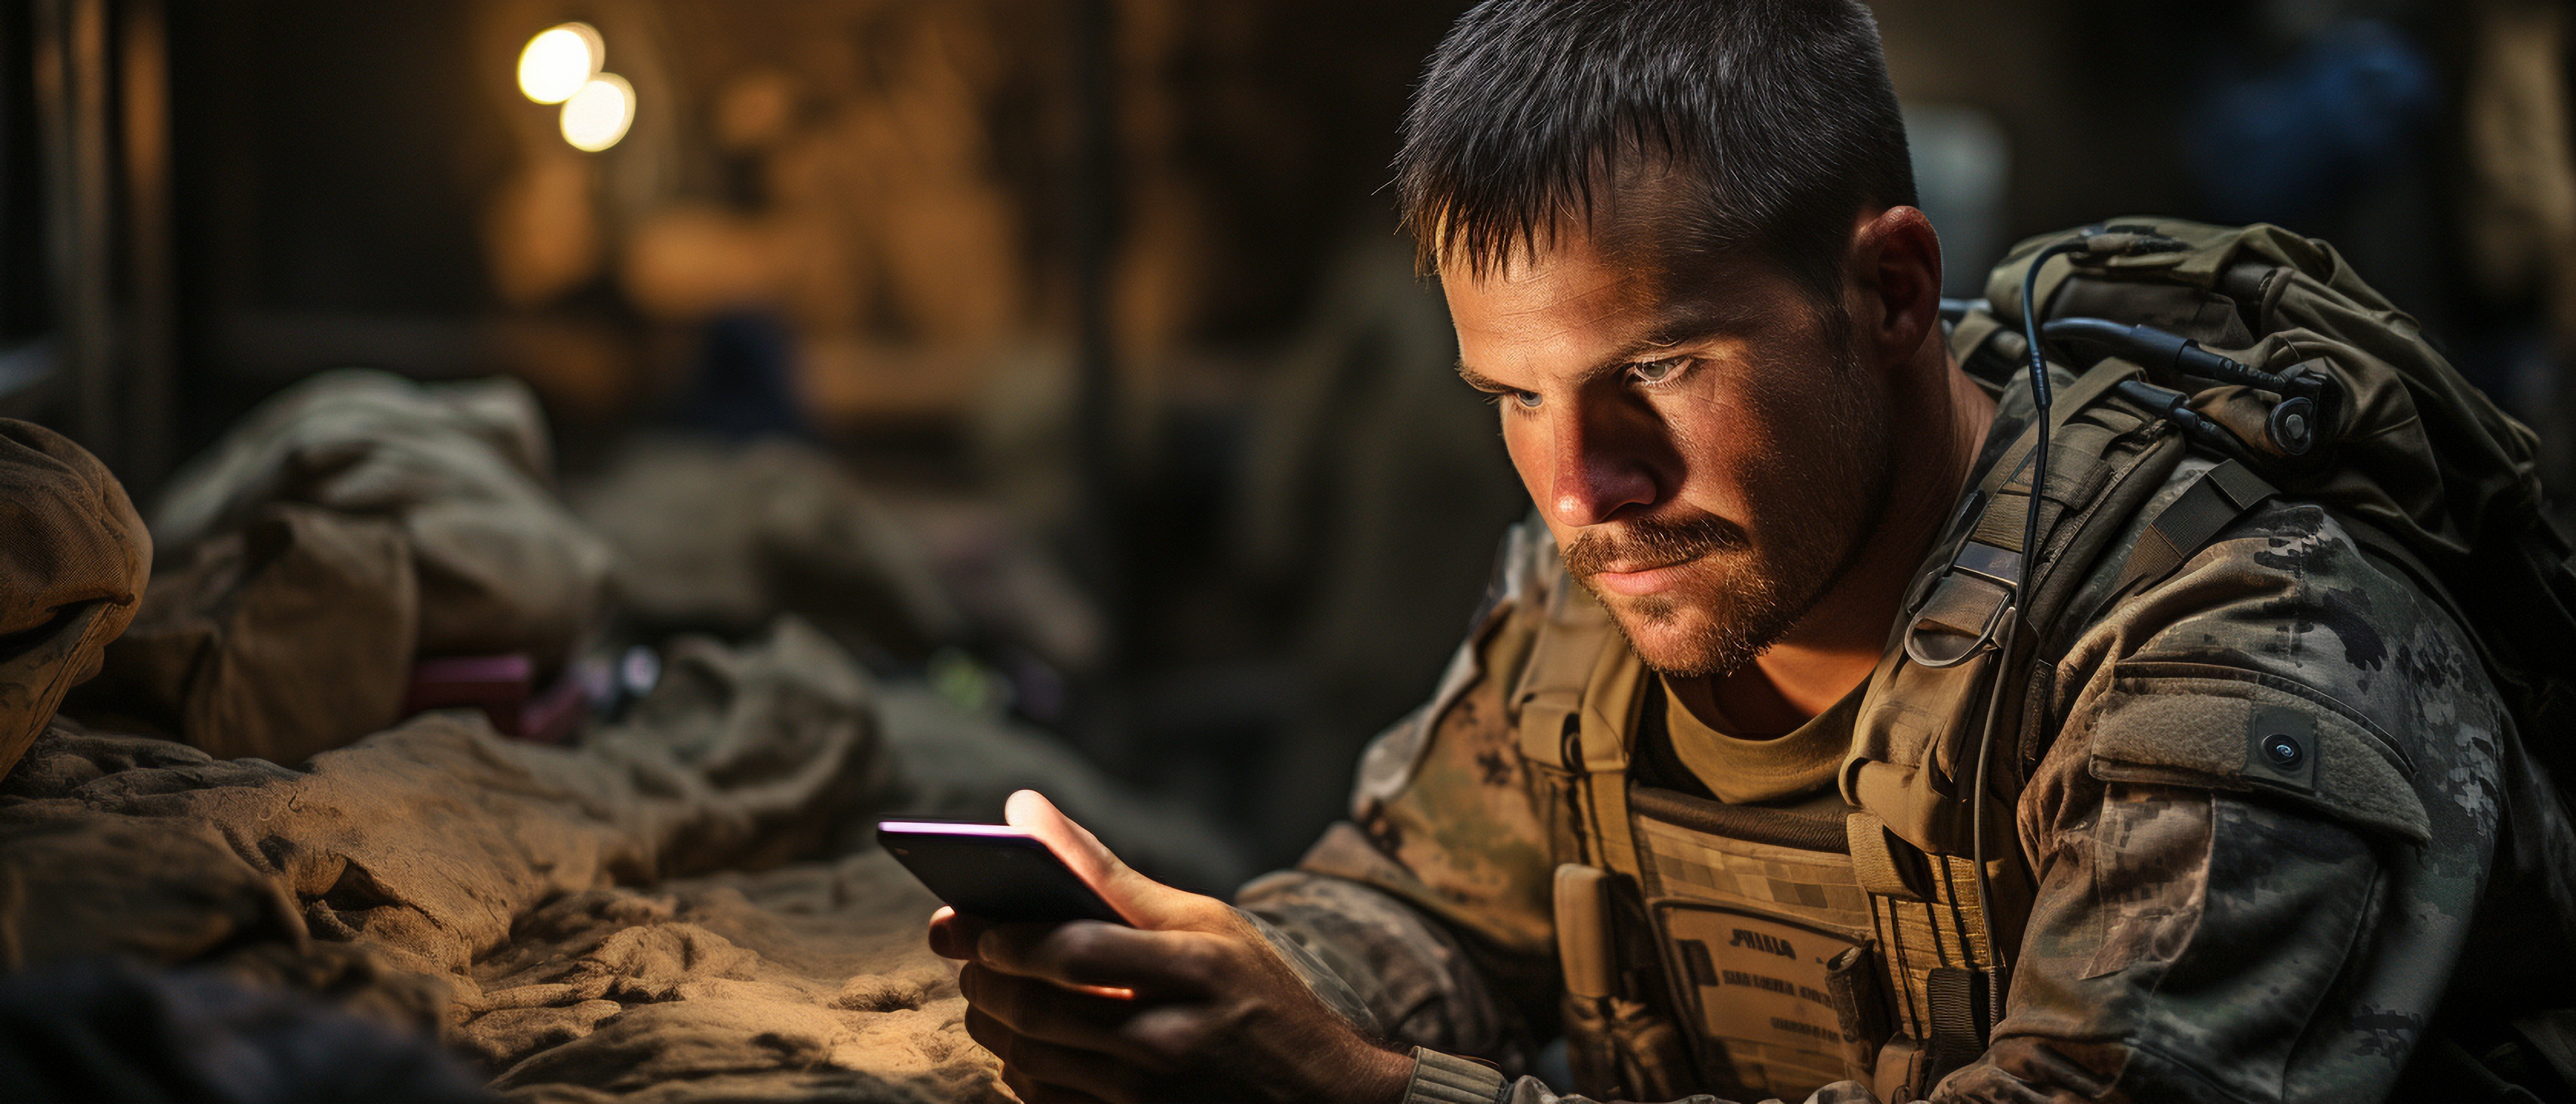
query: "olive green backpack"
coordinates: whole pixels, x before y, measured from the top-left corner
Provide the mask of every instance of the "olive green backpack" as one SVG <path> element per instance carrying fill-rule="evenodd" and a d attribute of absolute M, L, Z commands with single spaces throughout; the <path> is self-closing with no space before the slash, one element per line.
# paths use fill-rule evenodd
<path fill-rule="evenodd" d="M 1996 385 L 2031 374 L 2022 297 L 2028 287 L 2049 361 L 2095 379 L 2121 374 L 2086 371 L 2111 358 L 2143 370 L 2116 385 L 2119 397 L 2171 420 L 2192 448 L 2234 461 L 2153 520 L 2113 597 L 2167 574 L 2263 499 L 2275 494 L 2328 508 L 2369 549 L 2408 572 L 2468 630 L 2514 721 L 2505 751 L 2505 820 L 2492 875 L 2519 894 L 2534 952 L 2563 960 L 2576 952 L 2561 940 L 2576 929 L 2576 842 L 2564 780 L 2576 779 L 2576 558 L 2547 512 L 2533 432 L 2509 417 L 2457 372 L 2412 319 L 2363 282 L 2328 244 L 2269 225 L 2233 227 L 2134 217 L 2021 242 L 1991 274 L 1984 301 L 1946 304 L 1953 348 L 1967 372 Z M 2528 1016 L 2469 1044 L 2437 1034 L 2418 1052 L 2457 1090 L 2487 1084 L 2493 1099 L 2529 1099 L 2506 1082 L 2576 1084 L 2576 1011 Z M 2060 655 L 2091 610 L 2051 609 L 2040 603 L 2033 661 Z M 1981 737 L 2034 758 L 2038 718 L 2009 717 Z M 2055 371 L 2061 407 L 2109 399 L 2109 387 L 2072 388 L 2078 375 Z M 2569 972 L 2562 960 L 2537 974 Z"/>

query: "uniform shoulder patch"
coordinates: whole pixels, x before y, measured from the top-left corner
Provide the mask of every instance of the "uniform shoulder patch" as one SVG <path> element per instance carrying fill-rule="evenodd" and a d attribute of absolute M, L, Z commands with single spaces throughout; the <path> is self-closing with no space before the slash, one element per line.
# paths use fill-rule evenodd
<path fill-rule="evenodd" d="M 2105 781 L 2162 783 L 2266 794 L 2356 827 L 2420 844 L 2430 839 L 2429 819 L 2414 782 L 2415 766 L 2401 744 L 2356 710 L 2315 689 L 2275 675 L 2217 664 L 2173 661 L 2131 661 L 2115 666 L 2112 684 L 2084 724 L 2090 774 Z"/>

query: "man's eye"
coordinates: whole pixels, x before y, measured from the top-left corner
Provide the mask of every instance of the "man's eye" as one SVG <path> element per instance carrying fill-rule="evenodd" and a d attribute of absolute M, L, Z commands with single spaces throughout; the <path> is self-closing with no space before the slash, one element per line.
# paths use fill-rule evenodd
<path fill-rule="evenodd" d="M 1665 380 L 1686 366 L 1689 358 L 1671 358 L 1662 360 L 1639 362 L 1630 366 L 1630 374 L 1640 382 L 1655 383 Z"/>
<path fill-rule="evenodd" d="M 1514 391 L 1509 394 L 1523 409 L 1536 409 L 1541 404 L 1541 397 L 1537 392 L 1523 391 Z"/>

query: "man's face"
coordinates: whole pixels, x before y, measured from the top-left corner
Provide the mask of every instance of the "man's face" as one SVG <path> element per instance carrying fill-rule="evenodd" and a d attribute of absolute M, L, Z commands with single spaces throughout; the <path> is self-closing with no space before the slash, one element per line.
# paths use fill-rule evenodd
<path fill-rule="evenodd" d="M 1840 308 L 1827 308 L 1769 266 L 1716 264 L 1674 280 L 1657 275 L 1656 266 L 1608 260 L 1587 235 L 1562 232 L 1549 247 L 1480 278 L 1457 272 L 1442 280 L 1460 343 L 1462 377 L 1496 397 L 1509 455 L 1563 552 L 1568 571 L 1604 603 L 1648 666 L 1676 676 L 1723 675 L 1741 668 L 1789 631 L 1849 565 L 1882 509 L 1889 475 L 1886 389 L 1876 373 L 1865 370 Z"/>

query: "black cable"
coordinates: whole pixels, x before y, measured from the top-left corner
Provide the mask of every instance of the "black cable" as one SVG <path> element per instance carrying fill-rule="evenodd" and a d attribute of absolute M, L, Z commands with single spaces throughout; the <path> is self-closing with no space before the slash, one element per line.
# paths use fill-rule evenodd
<path fill-rule="evenodd" d="M 2295 394 L 2296 384 L 2288 379 L 2202 348 L 2196 341 L 2147 325 L 2128 325 L 2097 318 L 2053 318 L 2041 327 L 2042 333 L 2053 341 L 2090 343 L 2130 359 L 2162 377 L 2187 376 L 2252 387 L 2285 397 Z"/>
<path fill-rule="evenodd" d="M 2004 667 L 2017 640 L 2016 623 L 2027 619 L 2032 569 L 2038 555 L 2038 523 L 2042 490 L 2046 485 L 2052 394 L 2035 302 L 2037 276 L 2048 259 L 2087 248 L 2086 241 L 2078 239 L 2046 247 L 2031 259 L 2024 275 L 2021 298 L 2024 333 L 2028 347 L 2035 418 L 2022 556 L 2017 568 L 2011 621 L 2007 623 L 1974 762 L 1972 789 L 1972 857 L 1980 920 L 1986 937 L 1987 1033 L 1999 1021 L 2004 998 L 2001 944 L 1994 929 L 1986 838 L 1988 773 L 1993 733 L 2007 681 Z"/>
<path fill-rule="evenodd" d="M 2031 374 L 2032 396 L 2035 408 L 2035 436 L 2031 469 L 2031 484 L 2026 513 L 2023 556 L 2019 566 L 2015 602 L 2026 610 L 2029 577 L 2037 557 L 2039 503 L 2047 475 L 2052 389 L 2045 358 L 2042 330 L 2037 321 L 2035 300 L 2037 276 L 2048 260 L 2058 255 L 2084 250 L 2087 246 L 2081 238 L 2046 247 L 2031 259 L 2023 278 L 2021 308 Z"/>

